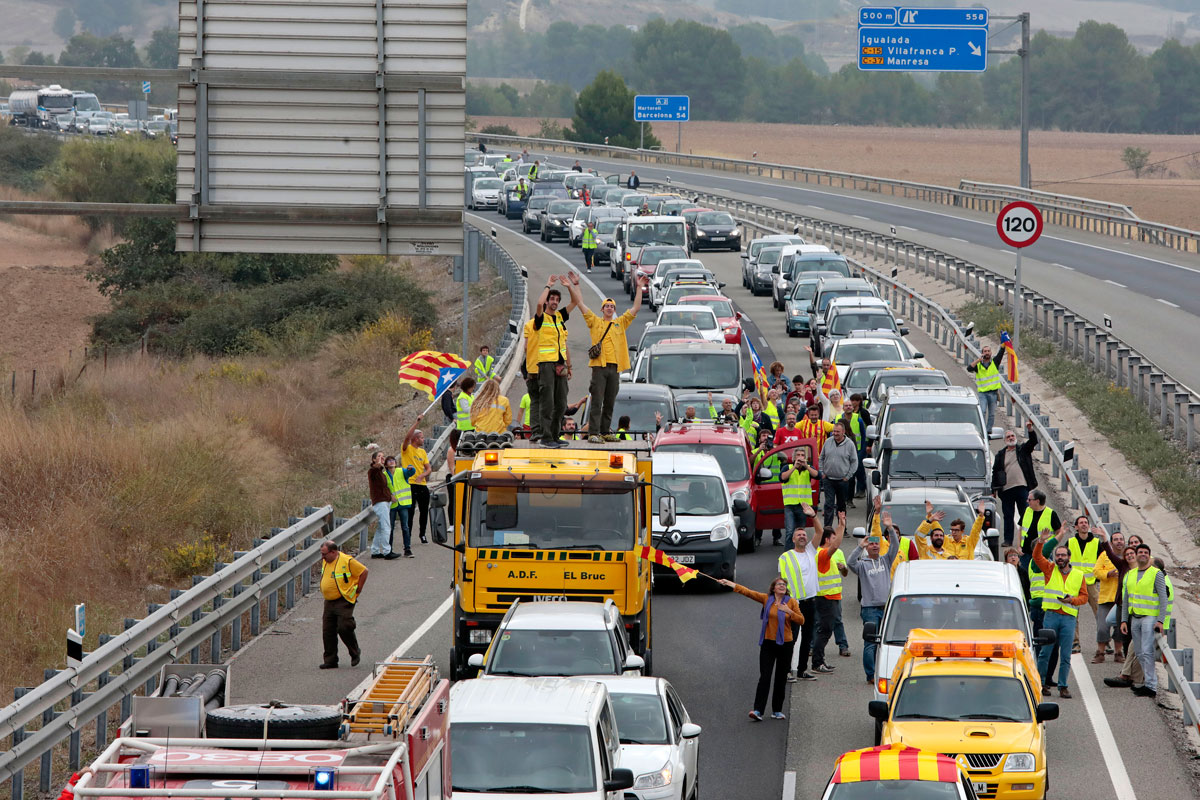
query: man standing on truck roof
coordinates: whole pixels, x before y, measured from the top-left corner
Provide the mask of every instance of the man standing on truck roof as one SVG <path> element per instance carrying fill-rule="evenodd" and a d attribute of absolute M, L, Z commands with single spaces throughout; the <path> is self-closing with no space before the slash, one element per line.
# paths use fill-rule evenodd
<path fill-rule="evenodd" d="M 338 637 L 345 644 L 351 657 L 351 667 L 360 664 L 361 652 L 355 632 L 354 608 L 368 577 L 368 568 L 346 553 L 340 553 L 336 541 L 326 539 L 320 546 L 319 550 L 322 560 L 321 590 L 325 601 L 322 621 L 323 659 L 319 669 L 333 669 L 338 667 Z"/>
<path fill-rule="evenodd" d="M 613 298 L 605 298 L 602 303 L 602 316 L 597 316 L 583 303 L 581 294 L 578 289 L 579 275 L 573 271 L 569 275 L 570 283 L 569 287 L 574 302 L 581 310 L 590 333 L 589 364 L 591 368 L 589 417 L 588 422 L 589 441 L 593 443 L 616 440 L 612 433 L 611 426 L 616 397 L 620 384 L 620 373 L 630 369 L 629 350 L 626 331 L 639 312 L 642 302 L 642 291 L 649 283 L 648 275 L 637 278 L 637 288 L 631 308 L 617 317 Z"/>
<path fill-rule="evenodd" d="M 566 441 L 560 438 L 561 423 L 566 411 L 568 382 L 572 372 L 567 346 L 568 333 L 565 327 L 570 312 L 576 305 L 575 290 L 566 276 L 551 275 L 538 298 L 532 328 L 536 335 L 536 362 L 538 377 L 540 423 L 539 440 L 545 447 L 566 447 Z M 572 296 L 571 303 L 563 310 L 559 310 L 562 294 L 555 284 L 563 285 Z"/>

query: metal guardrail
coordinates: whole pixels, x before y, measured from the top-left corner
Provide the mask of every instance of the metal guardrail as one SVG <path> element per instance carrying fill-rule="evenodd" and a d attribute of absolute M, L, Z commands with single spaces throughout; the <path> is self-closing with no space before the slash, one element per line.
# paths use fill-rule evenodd
<path fill-rule="evenodd" d="M 1119 530 L 1119 523 L 1109 522 L 1109 504 L 1100 501 L 1099 488 L 1089 483 L 1088 470 L 1080 468 L 1077 454 L 1069 461 L 1065 459 L 1058 429 L 1049 425 L 1049 417 L 1041 413 L 1040 405 L 1032 402 L 1029 394 L 1021 392 L 1020 383 L 1011 383 L 1001 376 L 1001 389 L 1006 409 L 1013 417 L 1017 428 L 1029 419 L 1037 433 L 1044 463 L 1050 465 L 1051 477 L 1059 479 L 1060 491 L 1068 493 L 1073 509 L 1103 523 L 1109 533 Z M 922 328 L 941 347 L 956 358 L 964 367 L 978 357 L 981 348 L 978 339 L 967 334 L 962 322 L 951 312 L 880 270 L 854 259 L 848 258 L 855 269 L 880 287 L 881 294 L 897 312 L 912 324 Z M 1200 727 L 1200 683 L 1193 682 L 1193 651 L 1189 648 L 1174 650 L 1166 635 L 1158 634 L 1155 643 L 1168 672 L 1168 690 L 1178 694 L 1182 703 L 1184 724 Z M 740 224 L 767 234 L 785 233 L 793 228 L 773 227 L 741 218 Z M 829 245 L 836 244 L 832 229 L 811 230 L 812 239 L 824 238 Z"/>
<path fill-rule="evenodd" d="M 350 519 L 335 518 L 330 505 L 318 509 L 308 508 L 303 519 L 292 518 L 287 529 L 273 529 L 269 537 L 255 540 L 253 550 L 236 553 L 232 564 L 216 564 L 212 576 L 194 576 L 191 590 L 172 590 L 170 603 L 150 605 L 145 619 L 126 619 L 126 630 L 117 636 L 101 635 L 99 649 L 87 654 L 79 665 L 62 670 L 46 669 L 46 680 L 38 687 L 16 689 L 14 702 L 0 710 L 0 739 L 11 739 L 11 747 L 0 755 L 0 782 L 9 781 L 12 800 L 23 800 L 25 767 L 39 760 L 39 791 L 51 792 L 58 749 L 66 742 L 67 771 L 78 771 L 82 758 L 81 734 L 86 727 L 94 726 L 95 747 L 102 750 L 108 740 L 110 713 L 119 704 L 119 719 L 128 719 L 133 695 L 140 690 L 153 693 L 162 664 L 187 658 L 192 663 L 220 663 L 225 642 L 234 653 L 243 647 L 243 619 L 246 615 L 251 638 L 277 619 L 280 609 L 293 609 L 298 595 L 305 597 L 313 590 L 320 543 L 330 537 L 341 545 L 357 536 L 359 550 L 366 550 L 370 510 L 366 507 Z M 480 236 L 480 259 L 493 266 L 504 279 L 513 299 L 509 325 L 499 344 L 498 371 L 503 373 L 521 351 L 521 330 L 527 315 L 527 272 L 490 237 Z M 431 461 L 441 457 L 448 442 L 449 429 L 439 435 L 430 451 Z M 31 731 L 27 727 L 40 721 L 40 726 Z"/>
<path fill-rule="evenodd" d="M 751 176 L 884 194 L 989 214 L 996 214 L 1003 205 L 1015 197 L 991 189 L 976 191 L 970 189 L 919 183 L 851 173 L 758 161 L 617 147 L 560 140 L 468 133 L 466 137 L 494 146 L 533 147 L 546 152 L 558 152 L 743 174 Z M 1037 201 L 1047 224 L 1128 240 L 1151 243 L 1182 252 L 1200 253 L 1200 232 L 1165 224 L 1144 221 L 1119 212 L 1100 211 L 1101 201 L 1089 201 L 1090 207 L 1079 204 L 1079 198 L 1040 192 L 1043 199 Z"/>
<path fill-rule="evenodd" d="M 1040 205 L 1051 205 L 1064 208 L 1071 208 L 1111 216 L 1123 216 L 1132 220 L 1140 219 L 1127 205 L 1062 194 L 1047 192 L 1009 185 L 973 181 L 964 179 L 959 184 L 960 189 L 980 194 L 992 194 L 1002 198 L 1006 201 L 1023 200 Z"/>
<path fill-rule="evenodd" d="M 1167 437 L 1194 451 L 1200 448 L 1200 395 L 1103 327 L 1047 297 L 1022 287 L 1021 317 L 1024 331 L 1027 325 L 1071 356 L 1079 359 L 1119 387 L 1128 390 L 1158 423 Z M 1013 307 L 1014 283 L 1011 279 L 937 249 L 860 228 L 833 223 L 758 204 L 687 188 L 682 189 L 707 205 L 724 210 L 761 229 L 790 231 L 799 226 L 802 235 L 825 240 L 845 253 L 856 253 L 912 268 L 980 296 L 984 300 Z M 673 183 L 672 188 L 677 191 L 683 187 Z M 667 185 L 655 184 L 666 191 Z"/>

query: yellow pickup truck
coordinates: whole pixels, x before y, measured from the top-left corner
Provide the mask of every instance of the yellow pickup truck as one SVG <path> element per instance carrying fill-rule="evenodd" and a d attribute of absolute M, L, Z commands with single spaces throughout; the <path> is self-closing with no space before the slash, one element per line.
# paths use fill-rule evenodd
<path fill-rule="evenodd" d="M 469 677 L 468 657 L 485 652 L 504 614 L 515 600 L 613 601 L 622 616 L 632 651 L 643 657 L 647 674 L 651 665 L 651 564 L 640 558 L 641 547 L 649 545 L 652 520 L 650 448 L 645 442 L 628 441 L 593 445 L 574 441 L 565 449 L 538 448 L 518 442 L 508 449 L 489 449 L 457 460 L 453 478 L 432 499 L 433 540 L 454 549 L 451 675 L 454 679 Z"/>
<path fill-rule="evenodd" d="M 870 701 L 869 714 L 882 724 L 882 745 L 903 745 L 953 756 L 966 772 L 976 794 L 980 799 L 1041 800 L 1047 796 L 1049 781 L 1044 723 L 1059 717 L 1056 703 L 1043 703 L 1035 657 L 1022 632 L 1012 630 L 935 630 L 913 629 L 889 683 L 888 699 Z"/>

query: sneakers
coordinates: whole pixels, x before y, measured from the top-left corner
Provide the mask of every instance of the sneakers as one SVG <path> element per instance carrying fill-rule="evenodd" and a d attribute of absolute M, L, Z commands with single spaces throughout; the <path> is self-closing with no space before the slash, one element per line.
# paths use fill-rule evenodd
<path fill-rule="evenodd" d="M 428 541 L 427 537 L 423 534 L 422 533 L 419 537 L 419 541 L 422 543 L 428 543 Z"/>
<path fill-rule="evenodd" d="M 795 672 L 789 671 L 786 678 L 786 683 L 794 683 L 798 680 Z"/>
<path fill-rule="evenodd" d="M 339 664 L 335 663 L 321 663 L 318 668 L 322 670 L 333 669 L 337 669 Z"/>
<path fill-rule="evenodd" d="M 602 436 L 595 434 L 588 436 L 588 442 L 594 444 L 603 444 L 605 440 Z"/>
<path fill-rule="evenodd" d="M 781 711 L 776 711 L 771 714 L 771 718 L 777 720 L 786 720 L 786 715 Z"/>
<path fill-rule="evenodd" d="M 756 710 L 751 710 L 748 715 L 751 720 L 756 721 L 763 721 L 763 714 Z"/>
<path fill-rule="evenodd" d="M 385 560 L 394 560 L 398 559 L 402 557 L 402 556 L 394 551 L 380 557 Z"/>
<path fill-rule="evenodd" d="M 814 675 L 809 672 L 805 671 L 798 675 L 798 680 L 809 681 L 813 681 L 817 680 L 817 676 Z"/>
<path fill-rule="evenodd" d="M 1081 653 L 1081 649 L 1080 645 L 1077 643 L 1073 645 L 1072 650 L 1072 654 L 1077 654 Z"/>
<path fill-rule="evenodd" d="M 415 557 L 411 550 L 406 550 L 403 554 L 405 558 L 414 559 Z"/>
<path fill-rule="evenodd" d="M 851 652 L 848 647 L 844 647 L 839 649 L 839 657 L 851 657 Z"/>
<path fill-rule="evenodd" d="M 351 662 L 351 667 L 356 667 L 360 664 L 361 658 L 361 654 L 353 655 Z"/>
<path fill-rule="evenodd" d="M 1157 693 L 1155 689 L 1152 689 L 1143 685 L 1135 687 L 1132 690 L 1135 695 L 1142 697 L 1148 697 L 1152 698 L 1156 697 Z"/>
<path fill-rule="evenodd" d="M 826 674 L 834 672 L 836 668 L 831 665 L 825 664 L 823 663 L 813 668 L 813 671 L 822 674 Z"/>
<path fill-rule="evenodd" d="M 1072 695 L 1068 687 L 1059 687 L 1059 697 L 1066 699 L 1071 699 Z"/>
<path fill-rule="evenodd" d="M 1113 688 L 1131 688 L 1133 685 L 1131 680 L 1122 676 L 1116 677 L 1107 677 L 1103 679 L 1103 683 L 1107 686 Z"/>
<path fill-rule="evenodd" d="M 1045 684 L 1043 684 L 1041 692 L 1043 696 L 1050 696 L 1051 694 L 1049 686 Z"/>

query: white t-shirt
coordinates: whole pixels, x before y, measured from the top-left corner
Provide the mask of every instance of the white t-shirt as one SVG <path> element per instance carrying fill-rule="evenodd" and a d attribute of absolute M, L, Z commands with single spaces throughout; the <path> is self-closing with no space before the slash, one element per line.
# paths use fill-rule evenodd
<path fill-rule="evenodd" d="M 816 596 L 819 583 L 819 574 L 817 562 L 818 550 L 813 542 L 809 541 L 805 549 L 801 551 L 793 549 L 780 558 L 794 559 L 799 565 L 803 588 L 789 585 L 789 594 L 799 601 L 810 599 Z"/>

